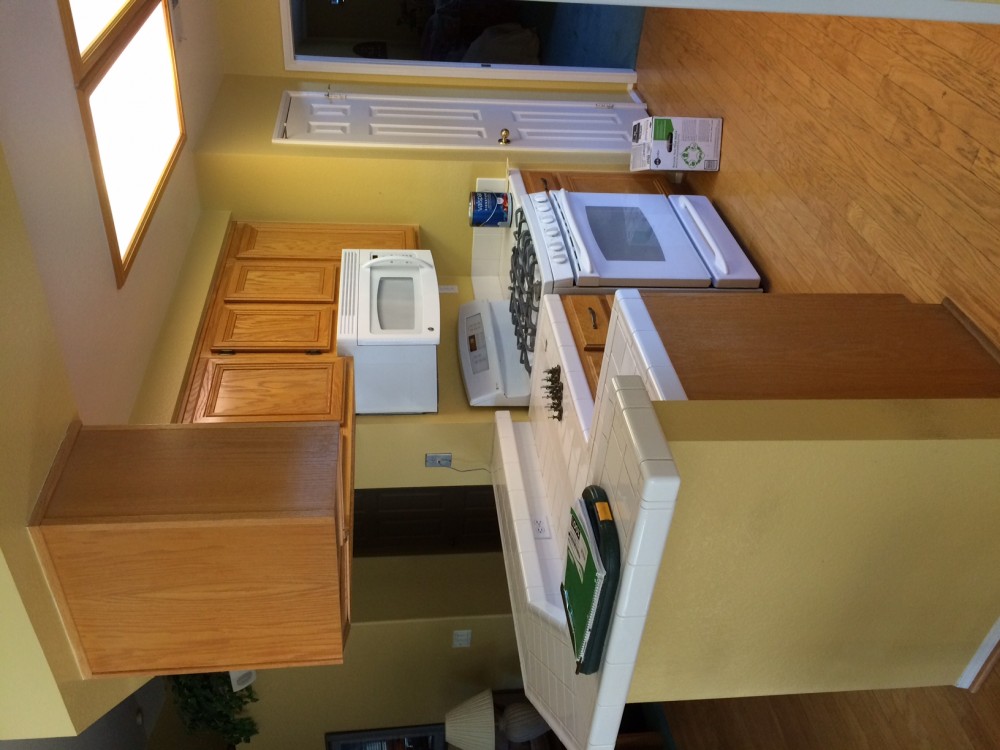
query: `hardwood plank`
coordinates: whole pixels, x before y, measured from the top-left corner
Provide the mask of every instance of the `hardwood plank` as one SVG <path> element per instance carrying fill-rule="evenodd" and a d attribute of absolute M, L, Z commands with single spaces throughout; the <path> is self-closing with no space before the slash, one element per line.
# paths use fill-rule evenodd
<path fill-rule="evenodd" d="M 793 15 L 730 13 L 658 9 L 648 12 L 638 65 L 638 88 L 654 114 L 704 114 L 724 117 L 722 169 L 718 174 L 689 174 L 688 188 L 712 198 L 767 280 L 769 289 L 784 291 L 897 291 L 911 299 L 936 302 L 950 295 L 994 343 L 1000 339 L 998 248 L 1000 244 L 1000 157 L 988 147 L 999 131 L 997 119 L 964 94 L 981 81 L 987 100 L 1000 78 L 987 67 L 998 45 L 992 29 L 957 24 L 898 25 L 894 22 Z M 974 50 L 976 74 L 967 81 L 954 81 L 958 52 Z M 934 65 L 920 65 L 919 55 L 930 54 L 948 72 L 943 81 L 932 76 Z M 941 45 L 928 38 L 931 25 L 940 32 Z"/>

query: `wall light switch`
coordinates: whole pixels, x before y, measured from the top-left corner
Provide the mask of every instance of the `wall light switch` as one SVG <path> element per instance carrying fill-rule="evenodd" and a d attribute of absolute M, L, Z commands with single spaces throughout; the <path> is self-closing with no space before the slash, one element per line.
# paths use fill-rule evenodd
<path fill-rule="evenodd" d="M 471 630 L 453 630 L 452 648 L 469 648 L 471 645 Z"/>

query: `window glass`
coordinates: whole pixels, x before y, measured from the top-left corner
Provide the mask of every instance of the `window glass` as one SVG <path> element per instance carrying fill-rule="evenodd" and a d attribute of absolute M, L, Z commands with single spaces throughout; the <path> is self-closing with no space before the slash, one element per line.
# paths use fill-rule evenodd
<path fill-rule="evenodd" d="M 72 14 L 77 43 L 81 54 L 85 54 L 91 46 L 101 34 L 115 19 L 129 0 L 69 0 L 69 6 Z"/>
<path fill-rule="evenodd" d="M 125 259 L 152 197 L 169 164 L 182 132 L 181 114 L 178 105 L 169 35 L 163 11 L 152 13 L 94 89 L 89 99 L 102 172 L 112 215 L 119 256 Z"/>

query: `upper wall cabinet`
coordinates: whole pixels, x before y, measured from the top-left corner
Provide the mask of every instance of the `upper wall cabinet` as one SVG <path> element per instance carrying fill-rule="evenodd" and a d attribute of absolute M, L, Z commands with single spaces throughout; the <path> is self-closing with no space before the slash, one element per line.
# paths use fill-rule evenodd
<path fill-rule="evenodd" d="M 336 364 L 336 327 L 341 250 L 345 248 L 386 249 L 415 249 L 418 245 L 418 227 L 408 225 L 309 224 L 262 222 L 232 222 L 220 258 L 220 269 L 206 305 L 205 317 L 178 412 L 178 421 L 303 421 L 333 418 L 342 411 L 343 371 Z"/>
<path fill-rule="evenodd" d="M 160 674 L 341 663 L 349 624 L 349 513 L 342 480 L 346 467 L 343 426 L 333 421 L 308 424 L 217 424 L 79 428 L 68 436 L 30 527 L 84 675 Z"/>

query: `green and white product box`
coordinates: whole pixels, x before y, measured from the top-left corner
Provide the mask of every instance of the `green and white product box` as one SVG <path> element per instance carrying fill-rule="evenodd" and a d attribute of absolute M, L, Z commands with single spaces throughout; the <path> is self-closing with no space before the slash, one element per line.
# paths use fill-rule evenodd
<path fill-rule="evenodd" d="M 630 171 L 660 170 L 665 171 L 718 171 L 721 148 L 722 118 L 661 117 L 647 117 L 633 123 Z"/>

